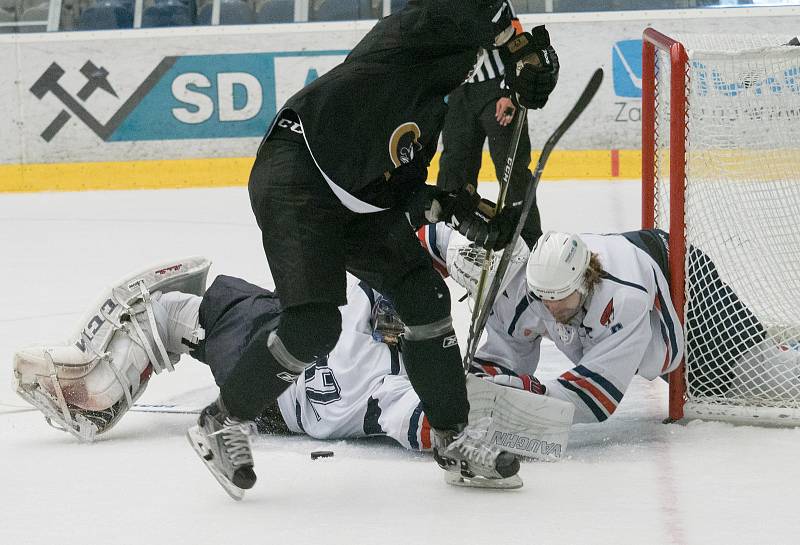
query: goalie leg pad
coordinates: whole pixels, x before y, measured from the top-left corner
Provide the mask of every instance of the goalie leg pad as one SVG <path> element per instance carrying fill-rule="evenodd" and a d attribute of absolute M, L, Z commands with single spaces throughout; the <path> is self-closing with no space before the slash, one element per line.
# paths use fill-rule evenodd
<path fill-rule="evenodd" d="M 469 422 L 475 422 L 488 417 L 491 421 L 487 433 L 487 440 L 492 444 L 506 451 L 519 456 L 538 460 L 553 461 L 559 460 L 566 450 L 569 433 L 574 413 L 574 406 L 564 401 L 543 395 L 534 394 L 514 388 L 502 386 L 476 376 L 469 373 L 466 380 L 468 397 L 470 405 Z"/>
<path fill-rule="evenodd" d="M 203 294 L 210 261 L 200 256 L 162 264 L 128 276 L 105 291 L 80 324 L 80 328 L 67 345 L 31 347 L 17 351 L 14 357 L 14 373 L 19 395 L 41 410 L 49 423 L 84 440 L 91 440 L 95 435 L 111 428 L 143 392 L 152 371 L 171 370 L 173 361 L 177 361 L 179 354 L 170 354 L 171 336 L 159 333 L 159 319 L 168 325 L 171 317 L 183 314 L 157 303 L 160 294 L 151 297 L 150 292 L 183 290 L 195 296 Z"/>

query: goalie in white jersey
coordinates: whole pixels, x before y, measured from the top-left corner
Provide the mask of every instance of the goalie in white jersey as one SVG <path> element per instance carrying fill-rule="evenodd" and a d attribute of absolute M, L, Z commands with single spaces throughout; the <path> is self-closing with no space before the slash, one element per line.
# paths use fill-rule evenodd
<path fill-rule="evenodd" d="M 575 405 L 574 423 L 604 422 L 617 408 L 635 374 L 651 380 L 675 370 L 682 360 L 685 347 L 683 330 L 670 296 L 668 274 L 667 234 L 656 229 L 604 235 L 549 232 L 540 237 L 525 266 L 508 272 L 487 323 L 485 342 L 478 348 L 472 372 L 491 374 L 495 381 L 563 400 Z M 745 376 L 753 354 L 771 350 L 764 346 L 764 329 L 755 316 L 720 278 L 712 261 L 701 250 L 690 247 L 688 273 L 699 272 L 691 303 L 687 309 L 687 319 L 699 324 L 698 330 L 705 332 L 694 341 L 706 345 L 707 361 L 699 362 L 701 367 L 715 368 L 721 378 L 714 386 L 719 396 L 736 387 L 738 377 Z M 450 237 L 459 236 L 443 224 L 427 226 L 421 236 L 432 257 L 463 285 L 474 283 L 478 273 L 462 260 L 456 267 Z M 541 339 L 548 338 L 576 365 L 556 378 L 539 384 L 533 377 L 539 363 Z M 794 368 L 794 385 L 800 384 L 796 352 L 784 351 L 785 358 L 795 358 L 778 369 L 782 378 Z M 716 328 L 721 322 L 737 322 L 738 328 Z"/>
<path fill-rule="evenodd" d="M 538 240 L 525 266 L 511 272 L 495 302 L 486 326 L 486 336 L 476 353 L 472 371 L 496 375 L 494 380 L 526 387 L 538 368 L 542 338 L 549 338 L 576 366 L 555 379 L 542 382 L 537 391 L 570 402 L 575 406 L 574 423 L 604 421 L 615 411 L 634 375 L 638 374 L 651 380 L 674 369 L 681 361 L 684 343 L 680 324 L 669 296 L 669 285 L 662 270 L 653 257 L 622 235 L 576 235 L 548 232 Z M 439 254 L 446 247 L 453 232 L 441 224 L 428 229 L 435 229 Z"/>

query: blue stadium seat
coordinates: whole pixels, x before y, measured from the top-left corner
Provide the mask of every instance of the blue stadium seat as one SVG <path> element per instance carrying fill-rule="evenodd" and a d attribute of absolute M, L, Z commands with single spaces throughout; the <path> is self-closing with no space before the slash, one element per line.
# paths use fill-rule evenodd
<path fill-rule="evenodd" d="M 198 10 L 197 7 L 197 0 L 177 0 L 179 2 L 185 5 L 189 10 L 193 25 L 196 22 Z M 155 0 L 155 3 L 158 4 L 172 2 L 176 0 L 173 0 Z M 124 0 L 133 2 L 136 0 Z"/>
<path fill-rule="evenodd" d="M 193 23 L 193 18 L 188 6 L 179 0 L 163 0 L 148 8 L 144 12 L 142 16 L 142 27 L 159 27 L 182 26 L 191 26 Z"/>
<path fill-rule="evenodd" d="M 408 0 L 391 0 L 390 3 L 390 9 L 391 13 L 394 13 L 406 7 Z"/>
<path fill-rule="evenodd" d="M 261 23 L 278 23 L 293 22 L 294 18 L 294 0 L 266 0 L 260 7 L 256 15 L 256 22 Z"/>
<path fill-rule="evenodd" d="M 11 23 L 16 21 L 15 13 L 8 11 L 4 9 L 0 9 L 0 22 L 5 23 Z M 0 34 L 14 33 L 16 29 L 12 26 L 0 26 Z"/>
<path fill-rule="evenodd" d="M 309 11 L 309 21 L 327 21 L 350 20 L 355 20 L 359 19 L 359 0 L 322 0 L 317 4 L 312 1 Z"/>
<path fill-rule="evenodd" d="M 100 30 L 111 29 L 132 28 L 133 24 L 133 14 L 125 5 L 118 0 L 100 0 L 83 11 L 79 17 L 78 26 L 78 30 Z"/>
<path fill-rule="evenodd" d="M 126 9 L 132 13 L 134 12 L 135 8 L 135 1 L 133 0 L 114 0 L 121 5 Z"/>
<path fill-rule="evenodd" d="M 693 6 L 686 0 L 631 0 L 621 1 L 617 0 L 614 4 L 613 9 L 622 10 L 642 10 L 665 9 L 685 9 Z M 748 3 L 752 3 L 752 1 L 748 2 L 739 1 L 739 4 Z"/>
<path fill-rule="evenodd" d="M 255 17 L 250 5 L 241 0 L 222 0 L 220 6 L 220 25 L 253 24 L 255 21 Z M 197 21 L 198 25 L 210 25 L 213 4 L 210 2 L 203 6 L 198 14 Z"/>
<path fill-rule="evenodd" d="M 49 13 L 49 7 L 47 3 L 42 3 L 42 4 L 26 9 L 18 19 L 18 21 L 33 22 L 41 22 L 41 24 L 18 27 L 17 32 L 22 33 L 26 33 L 45 32 L 46 30 Z"/>
<path fill-rule="evenodd" d="M 598 11 L 606 11 L 613 8 L 611 6 L 609 0 L 554 0 L 553 5 L 553 12 L 575 12 Z"/>
<path fill-rule="evenodd" d="M 577 12 L 596 11 L 601 12 L 623 10 L 641 10 L 683 8 L 689 7 L 689 0 L 553 0 L 553 12 Z"/>

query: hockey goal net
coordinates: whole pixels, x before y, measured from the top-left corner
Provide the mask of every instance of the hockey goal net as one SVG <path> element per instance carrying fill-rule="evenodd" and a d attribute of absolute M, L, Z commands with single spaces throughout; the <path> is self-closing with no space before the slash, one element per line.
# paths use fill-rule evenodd
<path fill-rule="evenodd" d="M 673 38 L 647 28 L 643 38 L 642 91 L 643 227 L 664 229 L 670 236 L 670 281 L 674 303 L 685 324 L 686 347 L 684 364 L 670 376 L 670 418 L 749 419 L 800 424 L 800 48 L 788 44 L 792 36 L 729 36 L 689 35 Z"/>

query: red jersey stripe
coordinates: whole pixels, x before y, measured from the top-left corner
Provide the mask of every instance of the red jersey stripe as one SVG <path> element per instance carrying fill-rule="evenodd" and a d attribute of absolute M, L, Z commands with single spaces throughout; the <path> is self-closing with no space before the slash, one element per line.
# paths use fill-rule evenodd
<path fill-rule="evenodd" d="M 432 445 L 431 444 L 431 430 L 430 425 L 428 421 L 427 416 L 423 415 L 422 424 L 420 434 L 420 443 L 422 447 L 422 450 L 430 450 Z"/>
<path fill-rule="evenodd" d="M 571 382 L 582 389 L 596 399 L 610 414 L 614 412 L 617 407 L 616 403 L 602 392 L 602 391 L 583 377 L 576 376 L 569 372 L 565 372 L 561 377 L 563 379 Z"/>

